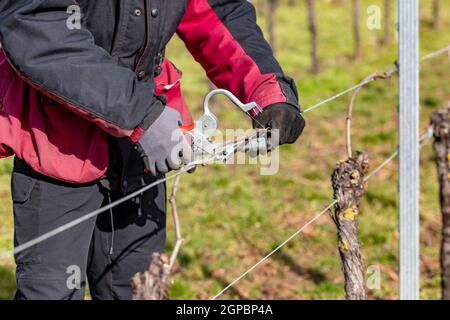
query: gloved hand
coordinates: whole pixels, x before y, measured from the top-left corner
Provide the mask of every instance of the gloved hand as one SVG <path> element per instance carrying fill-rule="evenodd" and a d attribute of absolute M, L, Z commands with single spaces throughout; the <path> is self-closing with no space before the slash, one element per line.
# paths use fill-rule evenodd
<path fill-rule="evenodd" d="M 299 109 L 289 104 L 283 103 L 275 103 L 264 108 L 262 112 L 256 116 L 256 117 L 253 121 L 253 128 L 270 128 L 272 132 L 268 149 L 269 151 L 274 149 L 279 145 L 294 143 L 300 136 L 305 126 L 305 122 L 300 113 Z"/>
<path fill-rule="evenodd" d="M 153 175 L 164 174 L 172 170 L 180 169 L 181 165 L 190 163 L 193 159 L 193 152 L 190 144 L 186 139 L 183 132 L 180 128 L 181 120 L 180 114 L 174 109 L 169 107 L 165 107 L 163 112 L 147 130 L 140 140 L 136 143 L 135 148 L 140 151 L 146 167 Z"/>

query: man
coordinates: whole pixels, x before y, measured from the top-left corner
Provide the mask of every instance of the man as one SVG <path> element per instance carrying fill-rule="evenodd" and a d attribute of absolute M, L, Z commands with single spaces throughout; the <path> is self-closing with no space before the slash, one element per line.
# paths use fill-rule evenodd
<path fill-rule="evenodd" d="M 4 51 L 0 53 L 0 157 L 16 154 L 12 183 L 16 246 L 113 201 L 192 160 L 190 146 L 184 138 L 173 142 L 172 133 L 180 133 L 179 124 L 188 125 L 191 120 L 179 91 L 179 72 L 163 57 L 165 46 L 176 32 L 194 57 L 204 68 L 208 76 L 218 87 L 228 89 L 244 102 L 255 101 L 263 108 L 263 112 L 253 114 L 256 124 L 279 130 L 279 144 L 294 143 L 303 130 L 304 122 L 300 115 L 295 85 L 291 79 L 284 75 L 257 25 L 253 6 L 245 0 L 78 0 L 1 0 L 0 5 L 0 38 Z M 165 250 L 165 186 L 159 185 L 133 200 L 16 255 L 17 299 L 83 299 L 86 273 L 88 278 L 93 299 L 130 299 L 132 294 L 128 279 L 135 273 L 146 269 L 152 252 Z M 68 28 L 67 19 L 72 5 L 78 5 L 82 14 L 81 28 Z M 72 281 L 77 272 L 81 278 L 81 286 Z"/>

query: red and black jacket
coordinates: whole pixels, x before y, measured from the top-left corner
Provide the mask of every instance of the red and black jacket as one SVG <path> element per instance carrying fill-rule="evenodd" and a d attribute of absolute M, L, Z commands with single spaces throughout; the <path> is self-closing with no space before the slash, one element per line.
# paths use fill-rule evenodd
<path fill-rule="evenodd" d="M 0 157 L 15 153 L 39 172 L 65 181 L 78 182 L 94 181 L 104 173 L 108 165 L 107 136 L 124 137 L 137 141 L 162 111 L 161 105 L 154 102 L 159 77 L 165 70 L 161 66 L 161 52 L 176 32 L 194 57 L 204 68 L 208 76 L 216 86 L 230 90 L 243 101 L 255 101 L 264 107 L 277 102 L 285 102 L 298 106 L 294 82 L 284 74 L 257 25 L 254 7 L 244 0 L 0 0 L 0 38 L 5 54 L 0 53 Z M 67 27 L 78 7 L 81 13 L 81 28 Z"/>

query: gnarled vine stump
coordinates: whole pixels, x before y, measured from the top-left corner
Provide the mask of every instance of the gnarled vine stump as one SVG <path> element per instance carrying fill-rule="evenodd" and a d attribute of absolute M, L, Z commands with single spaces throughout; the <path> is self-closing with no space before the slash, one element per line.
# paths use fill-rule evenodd
<path fill-rule="evenodd" d="M 167 255 L 160 253 L 153 253 L 151 262 L 148 270 L 143 273 L 138 273 L 132 277 L 130 281 L 133 289 L 133 300 L 168 300 L 168 291 L 170 283 L 170 267 Z"/>
<path fill-rule="evenodd" d="M 342 263 L 345 280 L 345 286 L 346 298 L 350 300 L 362 300 L 367 299 L 367 289 L 365 283 L 365 268 L 358 236 L 358 215 L 360 202 L 365 192 L 365 186 L 364 175 L 368 173 L 369 165 L 367 155 L 361 152 L 357 152 L 355 156 L 343 162 L 338 162 L 332 176 L 332 182 L 336 204 L 333 219 L 337 226 L 339 251 Z"/>
<path fill-rule="evenodd" d="M 433 128 L 434 136 L 434 141 L 433 146 L 435 154 L 438 175 L 440 188 L 440 200 L 442 219 L 442 235 L 440 256 L 441 274 L 442 299 L 446 300 L 450 300 L 450 105 L 449 107 L 438 110 L 431 116 L 431 124 Z"/>

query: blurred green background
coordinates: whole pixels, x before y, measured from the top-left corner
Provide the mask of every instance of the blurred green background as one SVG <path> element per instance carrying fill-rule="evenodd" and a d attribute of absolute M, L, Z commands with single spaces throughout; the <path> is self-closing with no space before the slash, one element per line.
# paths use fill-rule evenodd
<path fill-rule="evenodd" d="M 183 176 L 177 200 L 183 234 L 186 239 L 179 256 L 170 293 L 172 298 L 201 299 L 209 298 L 303 225 L 332 200 L 330 176 L 337 161 L 345 159 L 345 111 L 351 96 L 347 95 L 305 115 L 307 126 L 303 136 L 295 145 L 282 147 L 280 153 L 280 170 L 275 176 L 261 176 L 257 165 L 220 165 L 198 168 L 195 174 Z M 351 0 L 316 0 L 321 72 L 315 75 L 310 72 L 310 45 L 305 0 L 279 0 L 275 18 L 276 55 L 286 73 L 296 79 L 302 106 L 306 108 L 358 82 L 374 71 L 386 71 L 397 58 L 397 40 L 395 30 L 395 1 L 391 1 L 392 22 L 392 41 L 390 45 L 380 45 L 385 30 L 369 30 L 366 26 L 368 5 L 378 5 L 383 10 L 383 0 L 362 0 L 361 11 L 362 52 L 360 59 L 353 58 Z M 331 219 L 325 215 L 222 297 L 229 299 L 344 299 L 343 281 L 334 225 Z M 367 194 L 362 204 L 360 219 L 360 235 L 367 266 L 376 266 L 381 272 L 381 288 L 370 291 L 370 297 L 376 299 L 396 299 L 398 295 L 398 239 L 397 164 L 393 163 L 371 180 Z M 373 168 L 394 151 L 397 144 L 397 76 L 389 80 L 377 81 L 362 89 L 356 103 L 353 124 L 353 148 L 367 151 Z M 440 296 L 439 251 L 441 227 L 437 182 L 432 150 L 430 144 L 423 149 L 421 157 L 421 298 L 437 300 Z M 450 100 L 450 60 L 445 54 L 423 63 L 421 71 L 421 129 L 427 128 L 430 113 Z M 166 54 L 184 73 L 182 85 L 195 119 L 200 115 L 202 99 L 210 88 L 203 71 L 192 58 L 178 38 L 174 38 Z M 438 29 L 431 26 L 432 9 L 431 1 L 421 1 L 421 53 L 425 54 L 450 44 L 450 1 L 441 1 L 441 20 Z M 10 177 L 12 159 L 0 160 L 0 252 L 13 248 L 12 213 L 10 195 Z M 223 128 L 250 127 L 242 115 L 220 97 L 215 110 Z M 0 299 L 12 299 L 15 287 L 13 259 L 2 257 L 0 261 Z M 254 0 L 260 25 L 267 34 L 267 2 Z M 175 240 L 172 219 L 168 216 L 168 250 L 172 250 Z"/>

